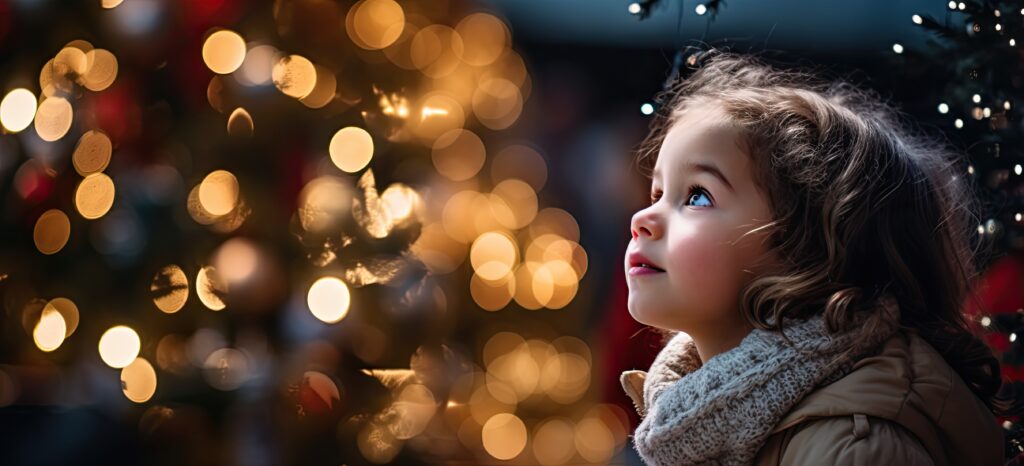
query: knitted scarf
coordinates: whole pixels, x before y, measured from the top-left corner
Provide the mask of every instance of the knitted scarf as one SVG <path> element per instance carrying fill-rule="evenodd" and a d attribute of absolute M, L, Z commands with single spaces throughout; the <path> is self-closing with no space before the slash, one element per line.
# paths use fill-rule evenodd
<path fill-rule="evenodd" d="M 634 433 L 635 448 L 649 466 L 705 464 L 738 465 L 751 464 L 776 424 L 805 396 L 817 387 L 826 385 L 846 375 L 859 358 L 875 350 L 898 329 L 899 315 L 894 301 L 888 301 L 876 312 L 862 313 L 849 331 L 830 334 L 821 315 L 802 320 L 784 320 L 784 333 L 792 343 L 787 342 L 779 332 L 754 329 L 737 347 L 714 356 L 702 364 L 691 337 L 684 333 L 676 334 L 656 358 L 644 381 L 644 400 L 647 412 Z"/>

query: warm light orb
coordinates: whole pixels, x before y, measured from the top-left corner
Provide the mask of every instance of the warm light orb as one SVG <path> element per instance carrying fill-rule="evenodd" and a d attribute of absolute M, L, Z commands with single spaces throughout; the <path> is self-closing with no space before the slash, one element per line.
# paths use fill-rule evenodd
<path fill-rule="evenodd" d="M 73 166 L 78 173 L 83 176 L 102 171 L 107 167 L 111 159 L 112 151 L 112 143 L 109 137 L 103 132 L 99 130 L 90 130 L 83 134 L 79 140 L 74 150 L 72 157 Z"/>
<path fill-rule="evenodd" d="M 401 36 L 405 23 L 405 17 L 402 7 L 393 0 L 363 0 L 354 4 L 349 11 L 346 21 L 346 31 L 355 44 L 362 48 L 371 50 L 382 49 L 392 44 Z"/>
<path fill-rule="evenodd" d="M 454 129 L 443 134 L 433 142 L 431 156 L 433 164 L 440 174 L 454 181 L 463 181 L 476 175 L 483 166 L 486 158 L 486 150 L 483 142 L 475 133 L 464 129 Z"/>
<path fill-rule="evenodd" d="M 52 209 L 43 213 L 36 222 L 33 234 L 34 241 L 37 248 L 41 253 L 48 255 L 54 254 L 60 251 L 66 244 L 69 238 L 70 232 L 70 222 L 66 214 L 57 209 Z"/>
<path fill-rule="evenodd" d="M 103 173 L 93 173 L 85 177 L 79 184 L 76 190 L 75 197 L 75 205 L 81 216 L 89 220 L 99 218 L 106 214 L 110 209 L 113 203 L 115 196 L 115 186 L 110 177 Z"/>
<path fill-rule="evenodd" d="M 136 403 L 143 403 L 149 400 L 155 392 L 157 384 L 157 380 L 156 373 L 152 365 L 145 358 L 137 357 L 128 365 L 122 369 L 120 377 L 123 393 L 130 400 Z"/>
<path fill-rule="evenodd" d="M 213 266 L 207 266 L 200 269 L 196 278 L 196 292 L 200 302 L 213 311 L 219 311 L 225 308 L 226 304 L 222 301 L 222 296 L 226 294 L 228 287 L 226 282 Z"/>
<path fill-rule="evenodd" d="M 233 31 L 227 30 L 220 30 L 210 35 L 204 43 L 202 50 L 202 57 L 209 69 L 218 74 L 230 74 L 240 67 L 245 57 L 246 45 L 242 37 Z"/>
<path fill-rule="evenodd" d="M 31 124 L 36 114 L 37 104 L 36 98 L 32 92 L 23 88 L 19 88 L 11 91 L 0 101 L 0 124 L 8 131 L 16 133 L 22 131 Z"/>
<path fill-rule="evenodd" d="M 61 97 L 50 97 L 41 102 L 35 114 L 35 129 L 40 138 L 49 142 L 55 141 L 60 139 L 67 133 L 71 126 L 73 119 L 73 110 L 71 104 L 65 99 Z"/>
<path fill-rule="evenodd" d="M 517 260 L 518 252 L 514 241 L 508 236 L 502 233 L 493 231 L 482 234 L 473 242 L 470 252 L 471 264 L 478 275 L 485 280 L 495 281 L 500 280 L 511 272 Z"/>
<path fill-rule="evenodd" d="M 463 61 L 474 66 L 486 66 L 498 59 L 508 46 L 510 35 L 506 26 L 501 20 L 492 15 L 485 13 L 473 13 L 460 20 L 455 29 L 462 38 L 464 47 L 455 50 Z"/>
<path fill-rule="evenodd" d="M 227 125 L 227 133 L 232 136 L 245 137 L 252 136 L 254 131 L 254 123 L 252 117 L 244 107 L 238 107 L 233 111 L 229 117 Z"/>
<path fill-rule="evenodd" d="M 337 277 L 322 277 L 312 284 L 308 292 L 307 299 L 307 304 L 312 314 L 318 319 L 326 323 L 335 323 L 343 319 L 348 313 L 350 302 L 350 293 L 346 284 Z"/>
<path fill-rule="evenodd" d="M 88 89 L 92 91 L 101 91 L 109 87 L 115 81 L 118 71 L 118 63 L 116 58 L 110 51 L 103 49 L 94 49 L 85 53 L 85 59 L 89 66 L 85 74 L 80 77 L 80 82 Z"/>
<path fill-rule="evenodd" d="M 305 57 L 298 55 L 288 55 L 280 58 L 273 66 L 271 75 L 275 86 L 284 94 L 297 99 L 301 99 L 309 95 L 315 89 L 317 77 L 316 69 L 313 63 Z"/>
<path fill-rule="evenodd" d="M 159 310 L 168 314 L 177 312 L 182 309 L 187 300 L 189 293 L 188 279 L 183 270 L 179 266 L 171 264 L 165 267 L 158 272 L 153 278 L 150 288 L 154 303 Z"/>
<path fill-rule="evenodd" d="M 99 341 L 98 348 L 101 359 L 110 367 L 119 369 L 127 366 L 133 362 L 138 355 L 141 348 L 141 343 L 139 335 L 132 329 L 126 326 L 116 326 L 107 330 L 101 337 Z"/>
<path fill-rule="evenodd" d="M 203 208 L 209 213 L 215 216 L 225 215 L 234 209 L 238 201 L 239 187 L 238 182 L 235 176 L 229 172 L 224 170 L 216 170 L 206 176 L 199 187 L 199 201 Z"/>
<path fill-rule="evenodd" d="M 346 172 L 351 173 L 357 172 L 367 166 L 373 155 L 374 147 L 372 136 L 367 131 L 358 127 L 345 127 L 335 133 L 330 142 L 329 151 L 332 161 L 337 167 Z"/>
<path fill-rule="evenodd" d="M 101 0 L 101 7 L 105 9 L 111 9 L 116 7 L 121 4 L 124 0 Z"/>
<path fill-rule="evenodd" d="M 47 305 L 42 312 L 40 319 L 33 331 L 33 338 L 38 348 L 45 352 L 50 352 L 58 348 L 63 342 L 67 333 L 67 328 L 65 320 L 59 311 Z"/>
<path fill-rule="evenodd" d="M 527 434 L 525 423 L 512 413 L 499 413 L 487 420 L 482 429 L 482 440 L 484 449 L 493 457 L 500 460 L 510 460 L 519 455 L 526 448 Z"/>

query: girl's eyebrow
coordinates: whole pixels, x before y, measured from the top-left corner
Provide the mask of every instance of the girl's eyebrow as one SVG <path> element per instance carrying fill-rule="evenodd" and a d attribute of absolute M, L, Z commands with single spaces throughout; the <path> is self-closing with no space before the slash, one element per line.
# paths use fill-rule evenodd
<path fill-rule="evenodd" d="M 735 193 L 735 189 L 724 174 L 722 170 L 718 168 L 715 164 L 709 161 L 698 161 L 696 162 L 684 162 L 683 169 L 693 172 L 703 172 L 711 174 L 720 180 L 731 192 Z M 658 178 L 660 174 L 658 169 L 656 167 L 651 178 Z"/>

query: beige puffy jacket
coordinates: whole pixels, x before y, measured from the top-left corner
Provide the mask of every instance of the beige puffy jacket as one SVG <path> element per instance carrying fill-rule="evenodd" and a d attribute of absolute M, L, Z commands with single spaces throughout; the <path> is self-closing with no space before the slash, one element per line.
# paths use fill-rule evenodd
<path fill-rule="evenodd" d="M 914 332 L 899 332 L 886 342 L 880 354 L 860 360 L 848 375 L 807 395 L 776 426 L 755 459 L 755 465 L 809 466 L 814 465 L 961 465 L 994 466 L 1003 464 L 1003 431 L 992 414 L 934 348 Z M 644 415 L 643 381 L 646 374 L 642 371 L 627 371 L 622 378 L 623 386 L 640 414 Z"/>

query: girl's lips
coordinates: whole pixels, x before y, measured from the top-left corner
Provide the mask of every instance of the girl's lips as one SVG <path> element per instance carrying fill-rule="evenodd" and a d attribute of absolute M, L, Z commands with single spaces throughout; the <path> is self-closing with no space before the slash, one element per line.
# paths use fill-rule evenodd
<path fill-rule="evenodd" d="M 656 269 L 648 267 L 635 266 L 628 269 L 628 274 L 632 276 L 645 275 L 665 273 L 663 270 Z"/>

